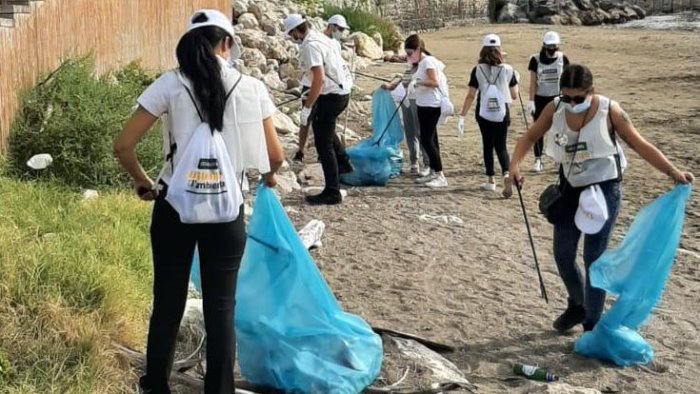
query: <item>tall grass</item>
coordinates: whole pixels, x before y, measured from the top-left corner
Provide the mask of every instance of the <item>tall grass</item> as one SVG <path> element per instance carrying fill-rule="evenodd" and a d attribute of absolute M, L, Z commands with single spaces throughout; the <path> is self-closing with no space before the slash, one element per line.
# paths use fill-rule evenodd
<path fill-rule="evenodd" d="M 40 393 L 125 393 L 134 391 L 127 387 L 131 377 L 126 366 L 112 350 L 114 341 L 137 348 L 143 343 L 150 300 L 150 254 L 148 240 L 149 205 L 138 201 L 126 192 L 109 192 L 94 200 L 81 201 L 81 196 L 57 184 L 19 182 L 0 176 L 0 392 L 13 394 Z"/>
<path fill-rule="evenodd" d="M 382 36 L 383 44 L 385 50 L 398 50 L 402 42 L 402 37 L 396 25 L 391 21 L 384 19 L 380 16 L 354 7 L 343 7 L 327 4 L 324 7 L 323 16 L 326 20 L 332 16 L 338 14 L 344 15 L 352 31 L 359 31 L 371 35 L 377 32 Z"/>

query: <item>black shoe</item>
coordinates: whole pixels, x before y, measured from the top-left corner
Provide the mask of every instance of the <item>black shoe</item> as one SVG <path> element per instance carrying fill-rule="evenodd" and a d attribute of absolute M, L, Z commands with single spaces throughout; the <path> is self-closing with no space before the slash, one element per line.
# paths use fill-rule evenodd
<path fill-rule="evenodd" d="M 585 317 L 585 310 L 583 306 L 574 303 L 570 299 L 568 306 L 564 313 L 555 320 L 553 324 L 553 328 L 559 332 L 562 333 L 567 331 L 579 324 L 582 323 Z"/>
<path fill-rule="evenodd" d="M 584 332 L 588 332 L 593 330 L 596 324 L 597 323 L 587 322 L 583 322 L 583 328 Z"/>
<path fill-rule="evenodd" d="M 347 162 L 339 163 L 338 168 L 338 172 L 339 174 L 343 174 L 352 173 L 354 170 L 353 166 L 351 165 L 350 161 L 345 161 Z"/>
<path fill-rule="evenodd" d="M 304 154 L 303 151 L 299 150 L 300 151 L 297 151 L 295 155 L 294 155 L 292 160 L 298 162 L 302 162 L 304 158 Z"/>
<path fill-rule="evenodd" d="M 312 205 L 334 205 L 342 203 L 342 195 L 338 192 L 332 192 L 325 190 L 323 192 L 317 195 L 311 196 L 306 197 L 307 202 Z"/>

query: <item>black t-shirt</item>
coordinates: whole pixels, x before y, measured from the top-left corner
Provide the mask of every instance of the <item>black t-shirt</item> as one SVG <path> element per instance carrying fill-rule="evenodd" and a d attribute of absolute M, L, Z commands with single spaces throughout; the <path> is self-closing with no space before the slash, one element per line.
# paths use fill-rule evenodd
<path fill-rule="evenodd" d="M 531 57 L 528 67 L 528 70 L 536 73 L 538 66 L 538 57 L 540 63 L 547 65 L 552 64 L 557 58 L 553 58 L 543 57 L 539 55 Z M 564 66 L 570 64 L 569 59 L 564 54 L 563 58 Z"/>

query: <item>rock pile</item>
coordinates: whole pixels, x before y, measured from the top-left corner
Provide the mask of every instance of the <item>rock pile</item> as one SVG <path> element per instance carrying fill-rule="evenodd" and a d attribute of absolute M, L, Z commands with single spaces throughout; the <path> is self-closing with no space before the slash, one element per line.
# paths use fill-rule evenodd
<path fill-rule="evenodd" d="M 611 0 L 497 0 L 495 14 L 496 21 L 500 23 L 526 23 L 572 25 L 595 25 L 624 23 L 631 20 L 642 19 L 646 16 L 644 9 L 625 0 L 621 1 Z"/>

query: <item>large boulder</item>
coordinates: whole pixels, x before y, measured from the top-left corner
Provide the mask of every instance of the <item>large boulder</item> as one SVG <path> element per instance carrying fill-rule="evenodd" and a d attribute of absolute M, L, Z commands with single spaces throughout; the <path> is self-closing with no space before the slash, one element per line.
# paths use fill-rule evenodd
<path fill-rule="evenodd" d="M 586 11 L 589 10 L 593 10 L 595 7 L 591 1 L 592 0 L 574 0 L 574 2 L 578 8 L 578 9 Z"/>
<path fill-rule="evenodd" d="M 383 56 L 383 51 L 371 37 L 364 33 L 360 32 L 356 32 L 349 36 L 353 39 L 356 49 L 356 53 L 360 56 L 366 57 L 372 59 L 381 59 Z"/>
<path fill-rule="evenodd" d="M 501 10 L 497 18 L 497 23 L 517 23 L 521 19 L 527 19 L 527 15 L 524 10 L 513 3 L 507 3 Z"/>
<path fill-rule="evenodd" d="M 554 2 L 543 2 L 536 5 L 534 10 L 535 14 L 541 17 L 551 16 L 556 15 L 559 11 L 559 6 Z M 535 23 L 540 23 L 539 21 Z"/>
<path fill-rule="evenodd" d="M 267 60 L 263 53 L 260 50 L 252 48 L 243 48 L 241 58 L 244 62 L 246 67 L 252 69 L 256 69 L 260 70 L 260 68 L 267 64 Z"/>
<path fill-rule="evenodd" d="M 269 19 L 265 18 L 260 24 L 262 29 L 268 36 L 272 36 L 279 37 L 281 34 L 280 24 L 276 21 L 273 19 Z"/>
<path fill-rule="evenodd" d="M 268 37 L 267 47 L 265 53 L 268 58 L 276 60 L 282 62 L 288 61 L 290 57 L 288 52 L 282 43 L 281 44 L 282 39 L 275 37 Z"/>
<path fill-rule="evenodd" d="M 282 63 L 279 67 L 279 75 L 282 80 L 291 79 L 299 80 L 300 76 L 300 71 L 296 68 L 290 63 Z"/>
<path fill-rule="evenodd" d="M 260 21 L 262 20 L 263 14 L 266 11 L 264 3 L 260 2 L 253 2 L 255 3 L 251 3 L 248 7 L 248 12 L 254 15 L 257 20 Z"/>
<path fill-rule="evenodd" d="M 277 72 L 273 70 L 268 72 L 269 73 L 264 74 L 261 80 L 270 88 L 274 90 L 284 90 L 287 88 L 287 84 L 282 82 Z"/>
<path fill-rule="evenodd" d="M 237 35 L 240 39 L 243 46 L 248 48 L 257 49 L 263 51 L 267 49 L 268 38 L 265 33 L 259 30 L 253 29 L 245 29 L 237 32 Z"/>
<path fill-rule="evenodd" d="M 293 134 L 298 131 L 298 127 L 290 117 L 283 113 L 277 110 L 273 116 L 273 122 L 276 130 L 278 134 L 286 135 L 287 134 Z"/>
<path fill-rule="evenodd" d="M 247 12 L 248 8 L 249 5 L 247 0 L 234 0 L 232 5 L 233 9 L 233 13 L 234 21 L 237 21 L 238 17 Z"/>
<path fill-rule="evenodd" d="M 256 17 L 251 13 L 244 13 L 238 17 L 237 20 L 238 25 L 242 27 L 244 29 L 256 29 L 259 27 L 259 23 Z"/>
<path fill-rule="evenodd" d="M 635 4 L 628 6 L 632 9 L 637 13 L 638 19 L 644 19 L 646 16 L 646 12 L 643 8 L 638 5 Z"/>

